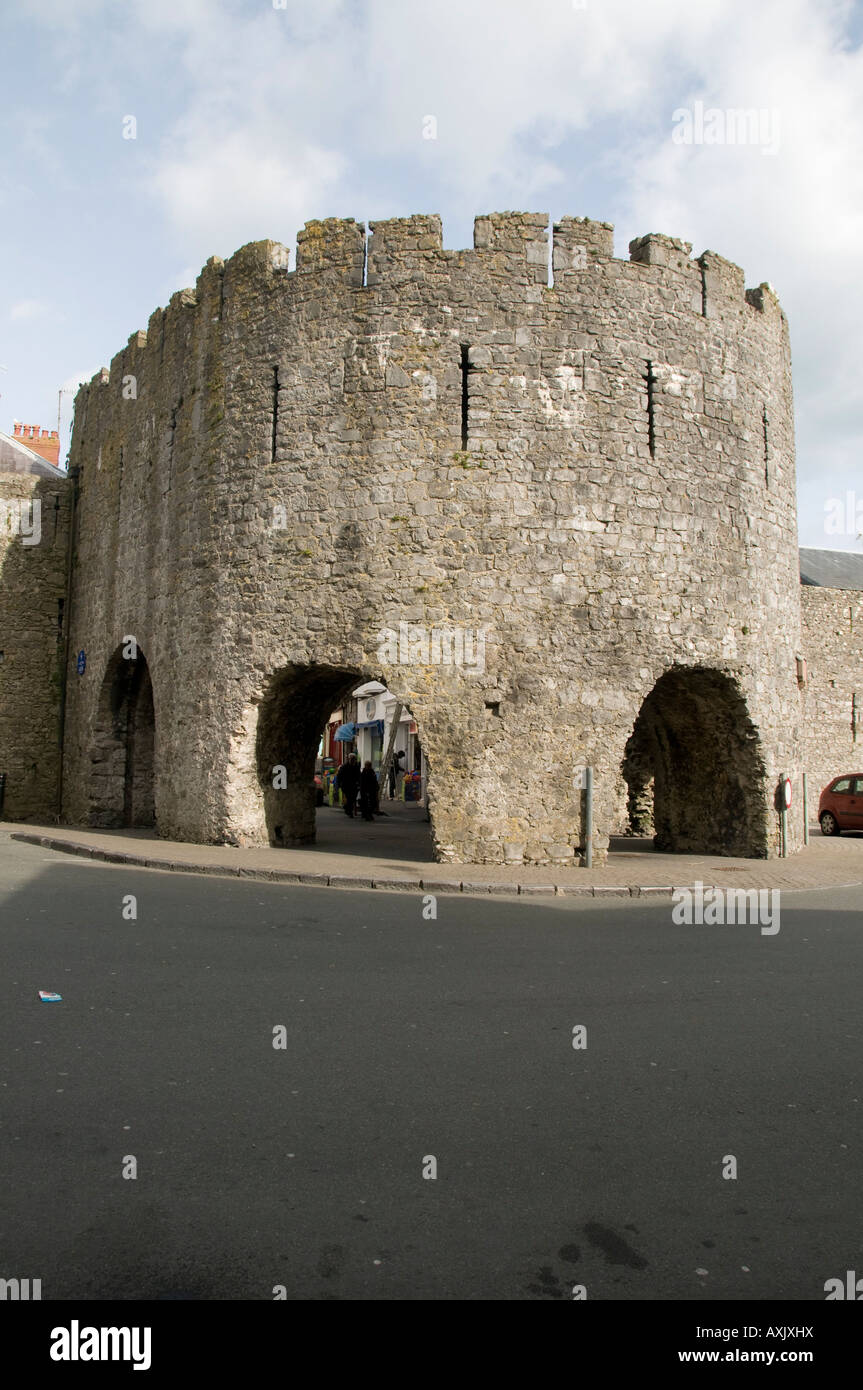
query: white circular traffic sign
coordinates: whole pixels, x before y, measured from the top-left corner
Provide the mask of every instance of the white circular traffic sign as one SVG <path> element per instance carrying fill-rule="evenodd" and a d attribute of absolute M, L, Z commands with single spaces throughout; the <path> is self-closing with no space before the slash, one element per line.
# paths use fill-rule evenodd
<path fill-rule="evenodd" d="M 786 777 L 783 781 L 782 788 L 784 803 L 786 809 L 790 808 L 792 804 L 792 784 L 790 778 Z"/>

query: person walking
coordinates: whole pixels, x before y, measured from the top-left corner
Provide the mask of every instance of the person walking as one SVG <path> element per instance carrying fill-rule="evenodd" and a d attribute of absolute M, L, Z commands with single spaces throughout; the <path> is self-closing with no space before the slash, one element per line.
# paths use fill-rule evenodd
<path fill-rule="evenodd" d="M 360 788 L 360 770 L 356 754 L 351 754 L 347 762 L 342 764 L 337 772 L 335 782 L 336 788 L 343 796 L 345 814 L 351 818 L 355 817 L 357 799 Z"/>
<path fill-rule="evenodd" d="M 402 749 L 394 753 L 389 770 L 389 800 L 395 799 L 396 793 L 397 779 L 403 771 L 403 761 L 406 755 Z"/>
<path fill-rule="evenodd" d="M 371 822 L 377 807 L 378 791 L 378 781 L 370 761 L 366 761 L 360 774 L 359 787 L 360 809 L 363 819 Z"/>

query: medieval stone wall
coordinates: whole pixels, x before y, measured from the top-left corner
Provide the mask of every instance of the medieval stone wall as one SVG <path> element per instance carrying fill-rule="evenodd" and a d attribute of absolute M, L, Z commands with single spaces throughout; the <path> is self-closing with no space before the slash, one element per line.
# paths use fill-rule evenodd
<path fill-rule="evenodd" d="M 810 791 L 810 820 L 817 816 L 819 792 L 835 777 L 844 772 L 863 772 L 863 594 L 856 591 L 830 589 L 806 585 L 801 590 L 803 629 L 800 651 L 807 661 L 807 685 L 805 693 L 805 763 Z"/>
<path fill-rule="evenodd" d="M 321 725 L 357 677 L 380 678 L 412 708 L 428 758 L 436 853 L 443 859 L 573 862 L 583 844 L 583 799 L 572 774 L 587 762 L 595 768 L 595 843 L 600 857 L 627 804 L 621 765 L 658 768 L 671 785 L 686 749 L 708 748 L 734 724 L 730 755 L 709 760 L 710 785 L 690 786 L 668 821 L 682 848 L 715 846 L 719 823 L 732 824 L 735 852 L 775 853 L 774 782 L 780 772 L 800 774 L 801 700 L 794 666 L 800 627 L 790 356 L 786 321 L 769 287 L 745 292 L 742 271 L 710 251 L 693 261 L 687 244 L 656 234 L 633 242 L 630 261 L 615 259 L 609 225 L 569 217 L 554 227 L 550 274 L 546 216 L 509 213 L 477 218 L 473 250 L 444 251 L 436 216 L 375 223 L 369 242 L 354 221 L 311 222 L 299 236 L 296 269 L 276 242 L 250 244 L 224 264 L 215 259 L 78 396 L 70 463 L 82 471 L 71 646 L 89 651 L 86 676 L 70 675 L 64 814 L 84 822 L 99 812 L 91 759 L 104 734 L 104 679 L 123 639 L 133 635 L 149 667 L 155 715 L 155 815 L 160 833 L 182 839 L 285 843 L 308 836 L 310 733 L 285 734 L 299 715 Z M 483 637 L 484 669 L 424 660 L 421 636 L 441 627 Z M 381 636 L 408 624 L 408 660 Z M 292 786 L 274 792 L 268 774 L 282 761 Z M 670 673 L 644 720 L 641 705 Z"/>
<path fill-rule="evenodd" d="M 0 772 L 7 776 L 3 817 L 12 820 L 48 820 L 58 815 L 59 731 L 66 615 L 65 610 L 67 553 L 70 497 L 66 478 L 46 479 L 33 473 L 0 473 Z"/>

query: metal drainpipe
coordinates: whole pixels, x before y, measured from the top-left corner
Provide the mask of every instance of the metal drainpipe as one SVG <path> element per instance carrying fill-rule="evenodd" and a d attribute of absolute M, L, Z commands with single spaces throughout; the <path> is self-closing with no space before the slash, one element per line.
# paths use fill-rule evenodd
<path fill-rule="evenodd" d="M 593 858 L 593 767 L 588 765 L 585 769 L 585 846 L 584 867 L 589 870 L 592 866 Z"/>
<path fill-rule="evenodd" d="M 72 579 L 79 486 L 80 466 L 69 468 L 69 478 L 72 490 L 68 539 L 65 614 L 66 626 L 59 717 L 59 768 L 56 815 L 59 824 L 62 813 L 66 702 L 72 623 Z"/>

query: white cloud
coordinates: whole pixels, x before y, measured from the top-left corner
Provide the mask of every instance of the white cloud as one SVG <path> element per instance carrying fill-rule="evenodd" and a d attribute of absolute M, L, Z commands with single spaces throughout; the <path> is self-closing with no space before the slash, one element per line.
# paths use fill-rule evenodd
<path fill-rule="evenodd" d="M 51 307 L 44 301 L 34 298 L 20 300 L 11 306 L 8 312 L 8 319 L 13 322 L 28 322 L 48 315 L 52 312 Z"/>
<path fill-rule="evenodd" d="M 863 51 L 843 51 L 838 41 L 838 19 L 846 6 L 760 5 L 745 43 L 724 27 L 713 36 L 711 65 L 703 67 L 703 81 L 691 83 L 674 105 L 689 106 L 700 97 L 706 106 L 763 108 L 781 115 L 781 143 L 776 156 L 764 156 L 758 147 L 676 146 L 668 136 L 660 143 L 639 141 L 628 193 L 622 200 L 626 220 L 645 230 L 669 230 L 692 241 L 697 251 L 710 247 L 745 267 L 747 285 L 769 279 L 775 286 L 790 322 L 793 351 L 800 495 L 799 522 L 802 542 L 824 546 L 823 505 L 845 475 L 860 475 L 863 452 L 863 393 L 858 362 L 863 290 L 853 269 L 863 237 L 863 173 L 858 155 L 863 139 Z"/>
<path fill-rule="evenodd" d="M 186 135 L 177 151 L 165 159 L 153 174 L 151 183 L 186 246 L 196 247 L 203 260 L 213 252 L 227 256 L 242 243 L 267 237 L 289 240 L 299 226 L 316 212 L 324 216 L 327 199 L 335 194 L 345 161 L 335 152 L 309 146 L 283 149 L 273 137 L 241 132 L 214 134 L 198 129 Z"/>

